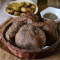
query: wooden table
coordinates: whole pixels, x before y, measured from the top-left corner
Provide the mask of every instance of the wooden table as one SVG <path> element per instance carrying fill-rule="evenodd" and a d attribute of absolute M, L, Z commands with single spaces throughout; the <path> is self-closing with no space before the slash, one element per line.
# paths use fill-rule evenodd
<path fill-rule="evenodd" d="M 12 20 L 13 22 L 12 18 L 10 19 L 9 19 L 2 24 L 2 26 L 0 26 L 0 60 L 20 60 L 22 59 L 18 58 L 11 53 L 8 49 L 2 42 L 1 38 L 2 34 L 2 32 L 8 23 L 9 24 Z M 54 53 L 47 57 L 40 60 L 60 60 L 60 44 L 59 44 L 55 51 L 54 52 Z M 40 5 L 42 5 L 41 1 L 39 5 L 40 6 L 39 11 L 40 11 L 47 7 L 47 6 L 46 2 L 43 2 L 43 6 Z M 27 60 L 28 60 L 28 59 L 27 58 Z M 37 60 L 38 60 L 38 59 L 37 58 Z"/>

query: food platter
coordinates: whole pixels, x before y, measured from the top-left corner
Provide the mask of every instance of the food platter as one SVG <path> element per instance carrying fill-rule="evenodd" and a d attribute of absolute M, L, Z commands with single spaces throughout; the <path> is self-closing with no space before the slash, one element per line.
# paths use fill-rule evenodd
<path fill-rule="evenodd" d="M 17 57 L 20 57 L 20 58 L 42 58 L 47 56 L 50 55 L 56 48 L 60 42 L 60 40 L 59 40 L 60 38 L 57 39 L 57 41 L 54 44 L 46 48 L 38 49 L 37 50 L 20 49 L 20 48 L 18 48 L 13 45 L 10 44 L 10 43 L 6 41 L 5 33 L 7 28 L 8 29 L 8 27 L 10 27 L 10 26 L 12 23 L 11 24 L 9 22 L 10 20 L 8 21 L 8 25 L 6 26 L 5 23 L 0 26 L 4 26 L 5 25 L 5 29 L 3 29 L 3 37 L 2 37 L 2 40 L 4 43 L 13 54 L 16 55 Z M 1 28 L 2 29 L 2 27 Z M 60 31 L 58 30 L 58 31 Z M 53 49 L 53 48 L 55 48 Z M 20 51 L 22 51 L 20 52 Z M 21 52 L 23 52 L 21 53 Z M 12 20 L 12 19 L 11 19 Z M 60 37 L 60 36 L 59 36 Z M 50 51 L 49 51 L 50 50 Z"/>
<path fill-rule="evenodd" d="M 46 48 L 38 49 L 36 50 L 32 49 L 34 50 L 28 49 L 22 49 L 17 47 L 13 45 L 8 41 L 5 39 L 7 39 L 5 35 L 6 33 L 6 32 L 11 25 L 13 23 L 9 23 L 11 24 L 7 25 L 2 34 L 3 34 L 2 39 L 2 40 L 4 43 L 12 53 L 18 57 L 23 58 L 33 58 L 31 59 L 36 58 L 40 58 L 45 57 L 50 54 L 55 50 L 57 46 L 60 42 L 60 35 L 57 40 L 54 44 L 53 44 L 49 46 Z"/>

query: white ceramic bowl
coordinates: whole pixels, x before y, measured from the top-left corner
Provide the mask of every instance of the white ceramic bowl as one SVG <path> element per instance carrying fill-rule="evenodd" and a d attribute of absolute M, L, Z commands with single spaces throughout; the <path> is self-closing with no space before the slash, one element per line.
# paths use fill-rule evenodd
<path fill-rule="evenodd" d="M 35 15 L 38 11 L 38 6 L 33 2 L 29 0 L 22 0 L 18 1 L 12 1 L 6 4 L 4 8 L 5 13 L 10 16 L 13 17 L 17 17 L 17 16 L 12 15 L 6 12 L 6 9 L 5 8 L 9 5 L 7 4 L 18 3 L 25 2 L 29 2 L 36 5 L 36 9 L 34 13 Z"/>
<path fill-rule="evenodd" d="M 60 22 L 60 9 L 52 7 L 49 7 L 40 12 L 40 14 L 43 19 L 44 17 L 43 18 L 44 15 L 44 14 L 48 13 L 52 13 L 56 15 L 58 18 L 58 19 L 53 20 L 57 23 Z M 47 17 L 46 19 L 48 20 Z"/>

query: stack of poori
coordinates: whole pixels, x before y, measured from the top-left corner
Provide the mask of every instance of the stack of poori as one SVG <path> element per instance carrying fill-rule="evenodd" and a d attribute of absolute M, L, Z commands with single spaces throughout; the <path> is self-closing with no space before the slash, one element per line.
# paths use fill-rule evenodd
<path fill-rule="evenodd" d="M 36 15 L 32 13 L 25 13 L 25 14 L 18 16 L 20 17 L 15 18 L 12 24 L 8 29 L 6 32 L 6 37 L 7 41 L 11 42 L 9 43 L 14 43 L 17 47 L 25 49 L 40 49 L 46 46 L 49 46 L 53 44 L 57 41 L 58 37 L 57 28 L 57 24 L 52 20 L 48 20 L 38 19 L 40 18 Z"/>

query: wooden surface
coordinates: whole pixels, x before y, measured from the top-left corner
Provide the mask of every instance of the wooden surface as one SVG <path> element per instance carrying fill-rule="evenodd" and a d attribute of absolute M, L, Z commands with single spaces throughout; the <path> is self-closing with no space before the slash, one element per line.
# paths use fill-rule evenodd
<path fill-rule="evenodd" d="M 60 0 L 47 0 L 48 2 L 48 6 L 57 7 L 55 8 L 60 8 Z"/>
<path fill-rule="evenodd" d="M 18 58 L 11 53 L 8 49 L 2 42 L 1 38 L 2 36 L 2 32 L 8 23 L 9 24 L 12 20 L 13 22 L 12 18 L 11 18 L 7 20 L 1 25 L 0 26 L 0 60 L 20 60 L 22 59 Z M 54 52 L 54 53 L 49 56 L 45 58 L 39 60 L 60 60 L 60 44 L 59 44 L 55 51 Z M 39 5 L 39 12 L 46 8 L 47 6 L 47 2 L 46 1 L 48 0 L 44 0 L 44 2 L 41 0 L 40 1 L 38 7 Z M 28 59 L 27 58 L 27 60 L 28 60 Z M 37 58 L 37 60 L 38 60 L 38 59 Z"/>

